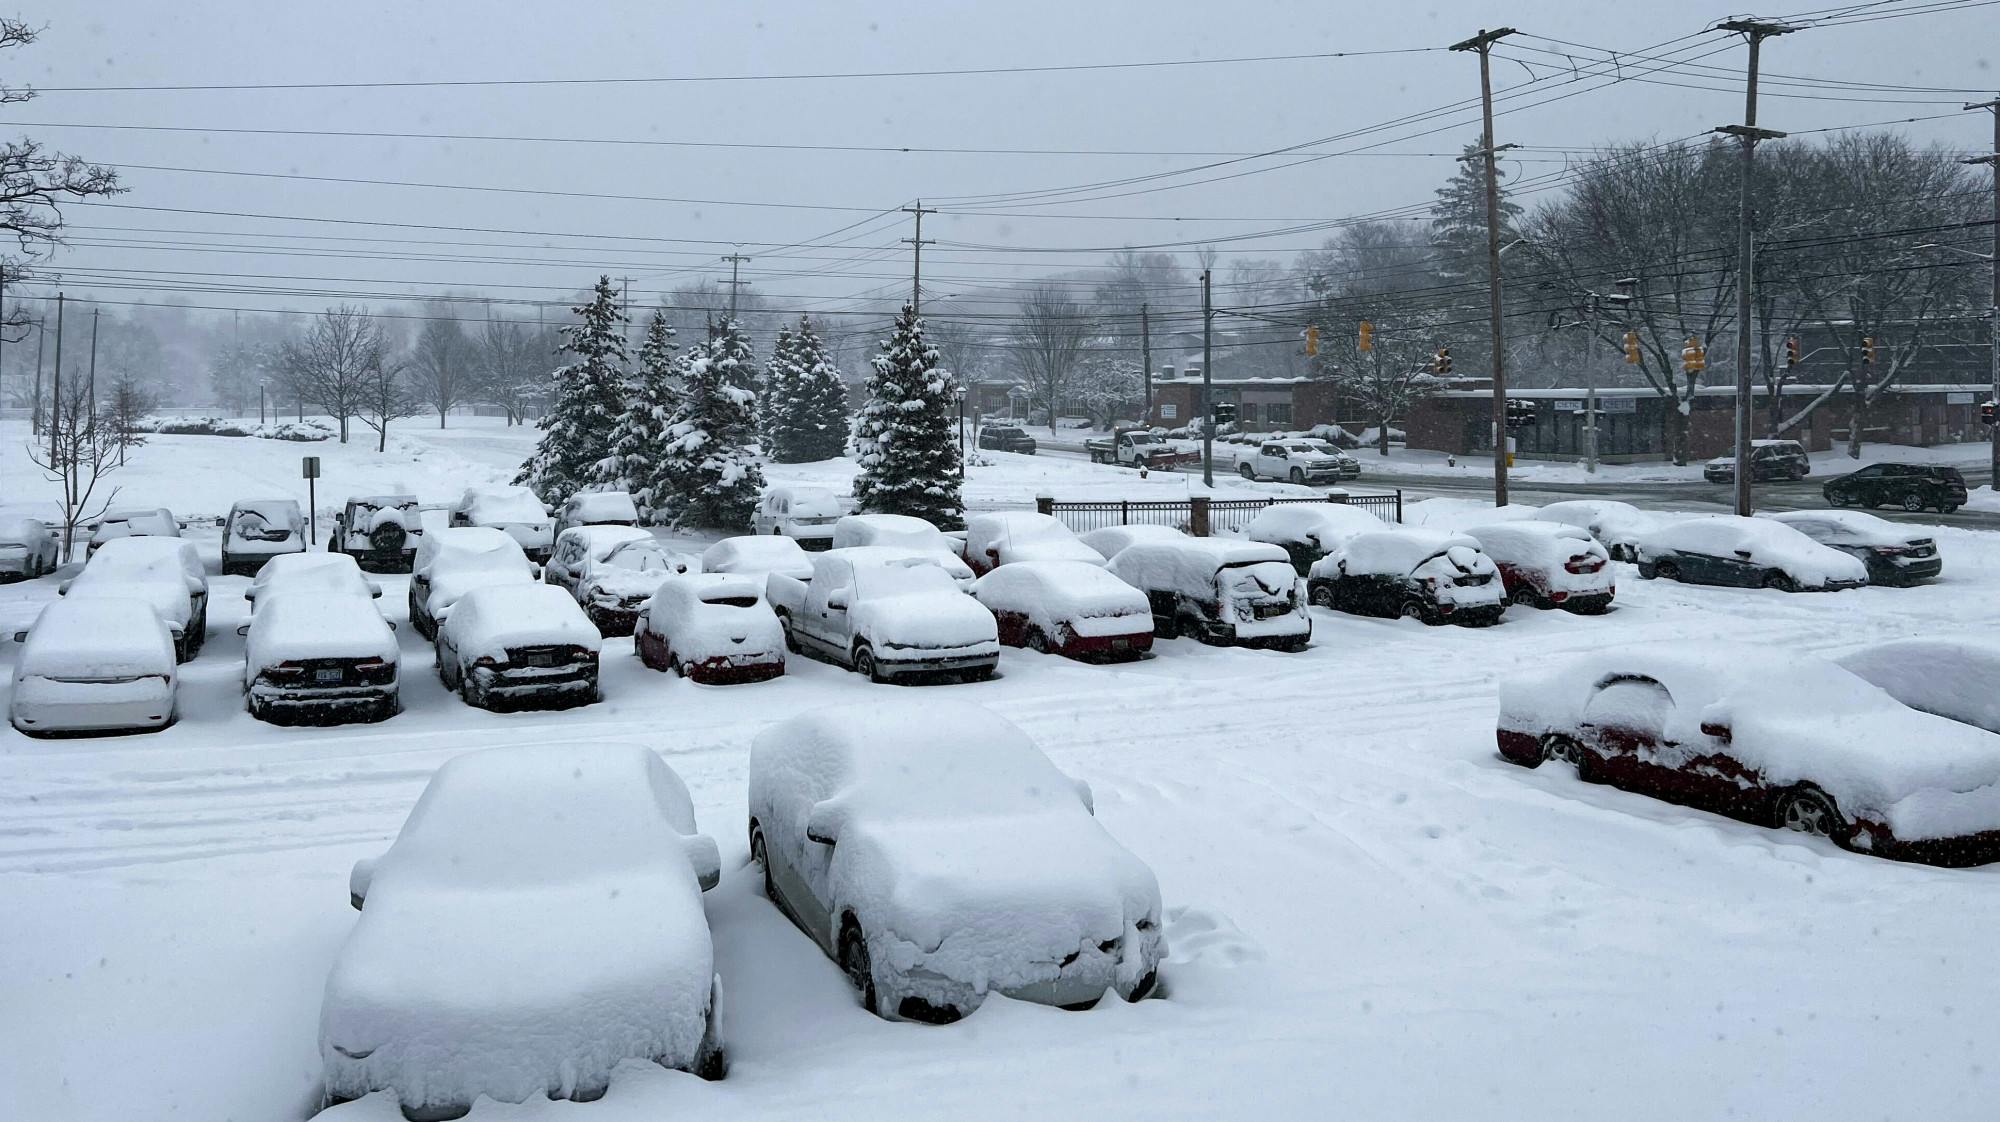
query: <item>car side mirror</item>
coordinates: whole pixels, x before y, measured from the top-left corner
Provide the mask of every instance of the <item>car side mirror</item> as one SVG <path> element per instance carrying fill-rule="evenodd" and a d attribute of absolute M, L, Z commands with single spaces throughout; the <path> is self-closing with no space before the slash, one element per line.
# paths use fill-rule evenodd
<path fill-rule="evenodd" d="M 238 626 L 235 630 L 237 635 L 241 637 L 247 636 L 250 630 L 250 625 L 247 623 Z"/>
<path fill-rule="evenodd" d="M 1745 560 L 1749 560 L 1752 556 L 1751 551 L 1738 549 L 1734 551 L 1736 557 Z"/>
<path fill-rule="evenodd" d="M 13 638 L 16 643 L 25 643 L 28 637 L 28 632 L 24 630 L 15 632 Z"/>
<path fill-rule="evenodd" d="M 684 851 L 696 875 L 701 890 L 705 892 L 713 888 L 720 882 L 720 859 L 718 845 L 712 837 L 704 834 L 684 835 L 681 840 Z"/>
<path fill-rule="evenodd" d="M 827 607 L 832 610 L 846 610 L 849 606 L 850 601 L 846 593 L 842 591 L 829 594 L 826 601 Z"/>
<path fill-rule="evenodd" d="M 1732 729 L 1728 724 L 1717 721 L 1703 721 L 1700 726 L 1700 730 L 1703 734 L 1711 737 L 1718 741 L 1726 744 L 1731 742 L 1732 736 Z"/>
<path fill-rule="evenodd" d="M 369 581 L 368 585 L 372 597 L 379 599 L 383 594 L 382 586 L 377 582 Z"/>
<path fill-rule="evenodd" d="M 398 631 L 398 626 L 396 622 L 391 620 L 386 620 L 384 621 L 392 632 Z"/>
<path fill-rule="evenodd" d="M 805 830 L 808 839 L 819 844 L 831 846 L 837 844 L 840 824 L 840 817 L 836 808 L 827 802 L 821 802 L 814 805 L 808 814 Z"/>
<path fill-rule="evenodd" d="M 531 578 L 535 580 L 543 580 L 545 577 L 545 568 L 540 565 L 531 565 Z"/>
<path fill-rule="evenodd" d="M 350 872 L 350 904 L 356 911 L 362 910 L 376 864 L 377 858 L 364 858 L 356 861 Z"/>
<path fill-rule="evenodd" d="M 58 594 L 66 596 L 73 582 L 72 580 L 64 580 L 58 587 Z"/>

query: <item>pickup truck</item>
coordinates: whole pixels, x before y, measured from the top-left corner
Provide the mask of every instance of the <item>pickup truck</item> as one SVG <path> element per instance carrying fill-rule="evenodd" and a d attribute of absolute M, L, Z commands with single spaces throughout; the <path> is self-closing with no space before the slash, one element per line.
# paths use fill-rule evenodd
<path fill-rule="evenodd" d="M 1179 464 L 1193 462 L 1199 459 L 1198 453 L 1176 451 L 1161 438 L 1146 429 L 1120 431 L 1110 438 L 1086 440 L 1085 447 L 1093 463 L 1110 464 L 1157 469 L 1170 469 Z"/>
<path fill-rule="evenodd" d="M 1298 484 L 1317 485 L 1355 478 L 1360 474 L 1359 462 L 1320 441 L 1295 438 L 1263 442 L 1254 454 L 1239 461 L 1239 473 L 1246 479 L 1266 478 Z"/>
<path fill-rule="evenodd" d="M 990 611 L 962 592 L 934 559 L 883 547 L 849 547 L 811 555 L 813 575 L 806 583 L 776 572 L 767 577 L 767 599 L 778 616 L 790 648 L 831 660 L 877 682 L 910 676 L 937 677 L 952 676 L 977 682 L 991 676 L 999 659 L 998 626 Z"/>

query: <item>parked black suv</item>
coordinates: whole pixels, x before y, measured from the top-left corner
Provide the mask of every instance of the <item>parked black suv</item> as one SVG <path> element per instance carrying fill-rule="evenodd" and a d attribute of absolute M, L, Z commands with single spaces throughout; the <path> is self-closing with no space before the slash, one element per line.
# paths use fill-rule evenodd
<path fill-rule="evenodd" d="M 1810 473 L 1810 461 L 1807 451 L 1797 440 L 1758 440 L 1752 442 L 1751 463 L 1752 481 L 1798 480 Z M 1735 476 L 1735 460 L 1732 455 L 1709 460 L 1704 469 L 1704 478 L 1711 483 L 1733 483 Z"/>
<path fill-rule="evenodd" d="M 985 426 L 980 429 L 977 441 L 978 448 L 1032 455 L 1036 453 L 1036 441 L 1021 428 L 1013 426 Z"/>
<path fill-rule="evenodd" d="M 1967 487 L 1963 477 L 1955 467 L 1933 465 L 1882 463 L 1866 466 L 1854 472 L 1828 481 L 1823 487 L 1823 494 L 1830 505 L 1837 507 L 1850 506 L 1875 507 L 1894 505 L 1913 512 L 1932 507 L 1943 513 L 1952 513 L 1967 500 Z"/>

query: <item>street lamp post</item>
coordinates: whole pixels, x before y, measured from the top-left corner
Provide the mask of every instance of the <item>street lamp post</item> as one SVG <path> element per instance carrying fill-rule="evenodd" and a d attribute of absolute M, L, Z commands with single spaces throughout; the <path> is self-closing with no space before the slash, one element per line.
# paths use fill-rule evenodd
<path fill-rule="evenodd" d="M 266 396 L 268 379 L 259 379 L 260 406 L 260 425 L 267 423 L 266 418 Z"/>

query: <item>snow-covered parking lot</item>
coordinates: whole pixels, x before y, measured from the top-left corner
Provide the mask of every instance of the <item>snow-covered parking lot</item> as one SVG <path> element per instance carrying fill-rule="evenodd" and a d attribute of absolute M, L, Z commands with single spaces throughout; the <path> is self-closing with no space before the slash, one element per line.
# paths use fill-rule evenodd
<path fill-rule="evenodd" d="M 213 576 L 208 648 L 183 668 L 180 723 L 144 737 L 40 741 L 0 732 L 0 1119 L 303 1119 L 320 1104 L 319 1013 L 329 968 L 357 918 L 348 903 L 349 867 L 384 850 L 437 766 L 460 751 L 499 744 L 603 740 L 657 750 L 689 784 L 699 826 L 722 845 L 723 881 L 704 898 L 723 986 L 731 1071 L 721 1083 L 628 1061 L 599 1102 L 478 1103 L 474 1119 L 839 1118 L 1489 1118 L 1987 1119 L 2000 1098 L 2000 991 L 1990 946 L 2000 921 L 2000 866 L 1959 871 L 1898 864 L 1498 760 L 1493 745 L 1499 678 L 1605 645 L 1736 639 L 1783 659 L 1894 638 L 2000 626 L 2000 536 L 1943 528 L 1944 577 L 1925 587 L 1801 595 L 1642 581 L 1620 563 L 1617 605 L 1601 618 L 1515 609 L 1494 629 L 1439 628 L 1313 610 L 1312 646 L 1300 655 L 1160 641 L 1146 661 L 1101 667 L 1008 647 L 992 682 L 928 687 L 876 685 L 828 664 L 795 658 L 777 681 L 707 688 L 643 668 L 627 638 L 604 641 L 603 702 L 570 712 L 495 714 L 468 709 L 438 684 L 424 640 L 402 625 L 405 712 L 384 723 L 318 730 L 264 726 L 241 710 L 245 578 Z M 865 1014 L 840 971 L 764 898 L 744 834 L 749 744 L 769 724 L 823 705 L 890 698 L 975 700 L 1020 725 L 1063 770 L 1091 783 L 1099 820 L 1159 877 L 1169 951 L 1159 999 L 1074 1013 L 997 998 L 948 1028 L 884 1022 Z M 0 618 L 10 633 L 55 593 L 56 577 L 0 588 Z M 400 1117 L 381 1093 L 326 1113 L 335 1122 Z M 401 624 L 407 577 L 382 575 L 382 608 Z M 463 456 L 430 455 L 463 472 L 480 461 L 467 437 Z M 215 572 L 216 540 L 196 537 Z"/>

